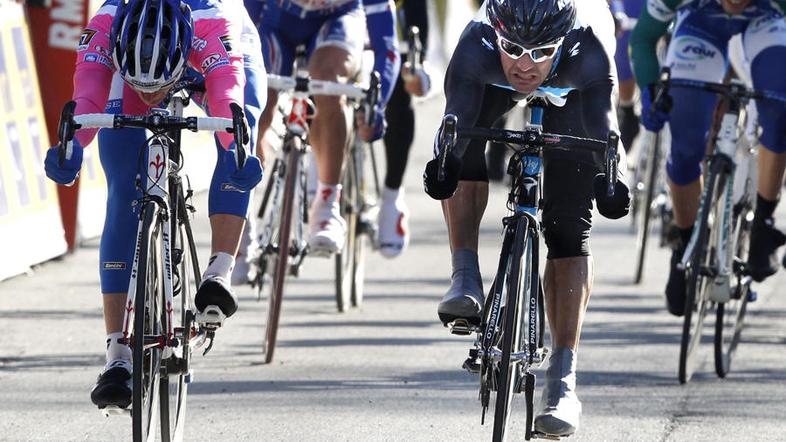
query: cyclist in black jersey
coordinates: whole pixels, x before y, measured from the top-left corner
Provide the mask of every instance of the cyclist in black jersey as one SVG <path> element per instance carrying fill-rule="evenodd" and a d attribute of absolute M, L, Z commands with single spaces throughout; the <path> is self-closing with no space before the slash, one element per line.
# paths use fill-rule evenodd
<path fill-rule="evenodd" d="M 475 19 L 465 28 L 450 62 L 445 81 L 446 113 L 457 115 L 459 127 L 489 127 L 519 101 L 535 93 L 544 96 L 552 105 L 545 110 L 542 129 L 547 132 L 606 140 L 609 130 L 618 132 L 615 106 L 617 89 L 616 70 L 613 61 L 615 46 L 614 26 L 606 0 L 488 0 Z M 544 234 L 548 252 L 544 278 L 547 313 L 552 339 L 552 350 L 539 412 L 535 420 L 535 429 L 550 435 L 564 436 L 574 433 L 579 424 L 581 405 L 575 393 L 576 354 L 581 327 L 593 280 L 593 262 L 589 247 L 593 197 L 602 215 L 615 219 L 628 214 L 630 197 L 624 177 L 620 176 L 614 197 L 606 197 L 599 158 L 561 152 L 545 155 L 543 216 Z M 484 297 L 477 255 L 480 222 L 488 199 L 488 185 L 483 142 L 459 140 L 449 157 L 448 177 L 443 181 L 436 180 L 436 159 L 429 163 L 424 174 L 425 191 L 436 199 L 442 199 L 449 232 L 453 269 L 451 286 L 437 309 L 443 324 L 461 318 L 479 324 Z M 620 175 L 625 169 L 624 151 L 620 149 Z"/>
<path fill-rule="evenodd" d="M 410 27 L 417 27 L 419 31 L 418 37 L 422 50 L 420 62 L 415 63 L 403 54 L 401 58 L 409 60 L 402 68 L 385 111 L 385 117 L 389 127 L 395 129 L 386 131 L 384 138 L 387 168 L 381 199 L 378 223 L 379 227 L 379 236 L 378 241 L 381 254 L 389 258 L 397 257 L 405 250 L 409 242 L 410 232 L 408 221 L 409 211 L 404 200 L 404 193 L 402 183 L 411 146 L 414 139 L 415 119 L 411 96 L 423 97 L 428 93 L 430 88 L 430 79 L 426 71 L 422 68 L 428 41 L 428 19 L 427 4 L 425 0 L 396 0 L 400 37 L 406 38 Z M 406 52 L 411 53 L 412 47 Z"/>

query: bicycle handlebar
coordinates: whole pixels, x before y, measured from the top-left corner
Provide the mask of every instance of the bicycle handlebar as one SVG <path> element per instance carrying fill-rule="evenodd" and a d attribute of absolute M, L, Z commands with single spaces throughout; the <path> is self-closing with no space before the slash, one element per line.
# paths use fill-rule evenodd
<path fill-rule="evenodd" d="M 501 129 L 479 128 L 457 128 L 457 117 L 452 114 L 444 115 L 440 139 L 438 180 L 443 182 L 445 175 L 445 157 L 452 148 L 458 138 L 465 138 L 517 145 L 523 148 L 514 150 L 527 154 L 538 155 L 547 150 L 572 151 L 579 150 L 605 154 L 605 169 L 607 181 L 607 194 L 613 197 L 617 179 L 617 153 L 619 136 L 610 130 L 606 141 L 589 138 L 546 133 L 536 129 L 527 129 L 520 131 Z"/>
<path fill-rule="evenodd" d="M 72 153 L 72 144 L 68 142 L 73 139 L 76 130 L 94 128 L 122 128 L 127 127 L 148 129 L 155 132 L 161 132 L 186 129 L 194 132 L 202 130 L 233 133 L 237 147 L 236 153 L 238 169 L 243 167 L 247 156 L 244 145 L 248 143 L 249 138 L 243 117 L 244 113 L 240 106 L 234 103 L 229 105 L 234 118 L 202 117 L 182 117 L 166 115 L 166 110 L 154 109 L 150 114 L 139 116 L 133 116 L 118 114 L 94 113 L 90 114 L 74 115 L 76 104 L 73 100 L 64 105 L 58 129 L 58 144 L 61 164 L 66 158 L 70 158 Z"/>
<path fill-rule="evenodd" d="M 671 72 L 669 67 L 664 67 L 658 80 L 656 97 L 653 101 L 653 107 L 668 94 L 669 87 L 676 87 L 697 89 L 706 91 L 721 95 L 733 101 L 746 101 L 751 99 L 776 101 L 786 105 L 786 95 L 768 90 L 757 90 L 751 89 L 739 82 L 723 83 L 707 82 L 699 80 L 679 79 L 671 79 Z"/>

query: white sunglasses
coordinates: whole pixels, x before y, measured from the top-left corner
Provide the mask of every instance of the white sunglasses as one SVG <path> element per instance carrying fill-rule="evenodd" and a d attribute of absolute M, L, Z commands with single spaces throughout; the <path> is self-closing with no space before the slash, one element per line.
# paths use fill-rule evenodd
<path fill-rule="evenodd" d="M 509 57 L 515 60 L 517 60 L 527 53 L 534 63 L 540 63 L 552 58 L 557 54 L 558 50 L 561 45 L 564 38 L 559 38 L 556 42 L 528 49 L 503 37 L 498 34 L 497 39 L 498 45 L 503 52 Z"/>

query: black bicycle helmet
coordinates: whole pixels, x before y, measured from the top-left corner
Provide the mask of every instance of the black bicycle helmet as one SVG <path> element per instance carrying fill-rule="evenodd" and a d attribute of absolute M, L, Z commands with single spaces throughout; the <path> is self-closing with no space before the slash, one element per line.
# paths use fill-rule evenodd
<path fill-rule="evenodd" d="M 564 36 L 574 27 L 576 16 L 576 10 L 574 0 L 487 0 L 486 12 L 491 26 L 495 29 L 498 34 L 511 41 L 522 45 L 533 46 L 551 43 Z"/>

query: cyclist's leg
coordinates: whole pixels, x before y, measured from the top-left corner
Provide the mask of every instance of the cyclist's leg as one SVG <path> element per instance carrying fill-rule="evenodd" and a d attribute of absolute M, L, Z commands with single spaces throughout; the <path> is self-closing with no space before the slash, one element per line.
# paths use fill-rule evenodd
<path fill-rule="evenodd" d="M 132 202 L 142 196 L 135 186 L 140 154 L 146 138 L 144 130 L 139 129 L 120 129 L 116 130 L 100 130 L 98 140 L 101 162 L 107 181 L 108 191 L 106 217 L 100 247 L 100 275 L 103 298 L 105 327 L 107 335 L 106 364 L 91 394 L 91 400 L 100 408 L 110 405 L 125 407 L 131 402 L 130 370 L 132 353 L 129 347 L 118 342 L 122 335 L 127 293 L 132 267 L 138 221 L 138 213 L 132 210 Z"/>
<path fill-rule="evenodd" d="M 786 238 L 774 225 L 773 213 L 777 205 L 786 167 L 786 135 L 783 129 L 786 125 L 786 107 L 781 103 L 759 100 L 756 104 L 762 132 L 760 139 L 758 170 L 758 198 L 751 233 L 751 244 L 749 260 L 749 270 L 755 280 L 760 281 L 776 272 L 778 265 L 775 254 L 778 248 L 786 242 Z M 754 88 L 786 94 L 786 68 L 781 61 L 786 55 L 786 25 L 781 17 L 773 17 L 769 20 L 757 21 L 755 27 L 752 23 L 743 35 L 743 45 L 746 58 L 751 61 L 751 76 Z"/>
<path fill-rule="evenodd" d="M 701 177 L 701 163 L 705 155 L 706 143 L 706 134 L 712 122 L 713 109 L 717 99 L 715 95 L 708 92 L 682 88 L 671 88 L 670 93 L 673 104 L 670 119 L 672 145 L 667 161 L 667 172 L 672 199 L 675 224 L 679 233 L 679 237 L 672 254 L 670 272 L 665 291 L 668 311 L 672 314 L 680 317 L 684 312 L 685 286 L 684 272 L 677 265 L 681 260 L 690 237 L 699 206 L 702 188 Z M 680 14 L 672 42 L 668 50 L 667 64 L 672 68 L 672 78 L 721 82 L 726 69 L 726 51 L 730 35 L 720 35 L 706 30 L 708 23 L 707 18 L 685 12 Z"/>
<path fill-rule="evenodd" d="M 384 138 L 386 157 L 386 174 L 379 215 L 379 241 L 380 251 L 384 256 L 392 258 L 398 256 L 406 247 L 409 241 L 408 212 L 401 186 L 414 136 L 415 124 L 414 112 L 410 95 L 405 91 L 403 79 L 399 76 L 385 111 L 386 119 L 391 130 L 386 131 Z"/>
<path fill-rule="evenodd" d="M 479 227 L 488 201 L 488 178 L 484 154 L 486 142 L 474 140 L 469 143 L 462 159 L 463 164 L 456 193 L 450 198 L 443 202 L 443 211 L 447 223 L 452 257 L 452 270 L 451 285 L 438 307 L 438 313 L 443 323 L 447 323 L 456 318 L 464 318 L 474 322 L 479 322 L 484 297 L 477 255 L 478 247 Z M 501 116 L 512 108 L 515 104 L 509 91 L 492 86 L 487 86 L 476 127 L 489 127 Z"/>
<path fill-rule="evenodd" d="M 317 113 L 311 125 L 310 139 L 315 156 L 319 181 L 317 195 L 311 209 L 309 245 L 316 251 L 332 253 L 338 251 L 343 246 L 346 233 L 346 223 L 341 216 L 339 203 L 341 187 L 340 182 L 345 150 L 347 146 L 351 120 L 345 97 L 340 97 L 314 96 Z M 309 62 L 309 70 L 313 79 L 345 82 L 357 72 L 365 38 L 365 19 L 360 7 L 326 17 L 320 29 L 314 36 L 313 49 Z"/>
<path fill-rule="evenodd" d="M 579 425 L 581 405 L 576 394 L 576 357 L 581 329 L 592 286 L 594 270 L 589 245 L 591 224 L 592 196 L 591 183 L 598 170 L 588 155 L 584 162 L 548 157 L 544 169 L 544 197 L 543 214 L 544 236 L 548 251 L 543 282 L 547 316 L 552 339 L 552 350 L 541 400 L 541 410 L 535 420 L 535 428 L 547 434 L 567 435 L 575 432 Z M 570 108 L 561 113 L 567 118 Z"/>

